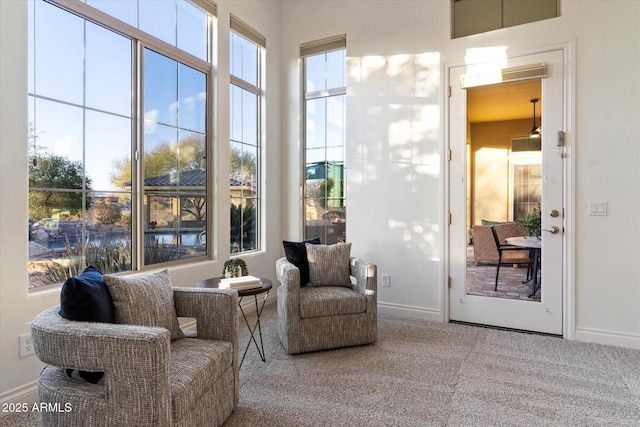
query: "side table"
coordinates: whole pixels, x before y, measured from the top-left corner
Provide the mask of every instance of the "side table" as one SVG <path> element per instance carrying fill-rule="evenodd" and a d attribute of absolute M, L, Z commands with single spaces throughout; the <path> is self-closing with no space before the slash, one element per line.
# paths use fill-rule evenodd
<path fill-rule="evenodd" d="M 250 289 L 243 289 L 237 290 L 239 298 L 239 307 L 246 325 L 250 333 L 250 337 L 246 345 L 240 364 L 241 367 L 251 343 L 253 342 L 263 362 L 266 362 L 260 319 L 270 291 L 272 287 L 272 282 L 268 279 L 264 278 L 260 278 L 261 283 L 261 287 Z M 244 297 L 249 297 L 253 295 L 255 305 L 257 318 L 255 324 L 251 325 L 244 311 L 241 303 Z M 219 288 L 220 280 L 220 276 L 203 280 L 197 283 L 196 287 L 205 288 Z M 258 303 L 258 296 L 258 295 L 265 294 L 261 304 Z M 255 334 L 257 328 L 260 343 L 258 344 Z"/>

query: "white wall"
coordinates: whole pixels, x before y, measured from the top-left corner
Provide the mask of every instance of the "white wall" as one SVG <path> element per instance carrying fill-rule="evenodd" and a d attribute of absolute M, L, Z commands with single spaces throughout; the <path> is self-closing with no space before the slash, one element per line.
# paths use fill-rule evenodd
<path fill-rule="evenodd" d="M 409 315 L 435 319 L 442 318 L 444 281 L 444 189 L 445 99 L 441 71 L 448 65 L 464 63 L 468 49 L 505 46 L 510 55 L 565 45 L 575 46 L 575 63 L 568 64 L 576 70 L 567 137 L 574 143 L 574 228 L 567 237 L 575 242 L 568 286 L 574 297 L 570 336 L 581 340 L 640 347 L 640 248 L 635 242 L 640 241 L 640 182 L 637 163 L 640 159 L 640 74 L 640 1 L 562 1 L 561 17 L 450 41 L 450 1 L 324 1 L 302 2 L 287 0 L 282 2 L 283 54 L 284 126 L 288 142 L 284 196 L 289 210 L 282 230 L 295 237 L 302 217 L 298 202 L 300 175 L 300 138 L 298 50 L 301 43 L 343 33 L 347 34 L 348 80 L 347 119 L 348 144 L 347 165 L 348 238 L 353 244 L 353 253 L 378 263 L 378 274 L 391 273 L 391 288 L 378 288 L 381 311 L 403 312 Z M 589 200 L 607 200 L 610 214 L 605 217 L 588 217 L 586 208 Z"/>
<path fill-rule="evenodd" d="M 0 1 L 0 266 L 0 401 L 31 402 L 35 399 L 34 382 L 42 365 L 34 355 L 19 359 L 18 336 L 29 331 L 29 321 L 39 312 L 59 303 L 59 288 L 29 293 L 27 289 L 27 261 L 28 183 L 26 131 L 27 125 L 27 1 Z M 281 161 L 280 92 L 280 4 L 276 1 L 218 1 L 218 65 L 216 86 L 219 113 L 216 125 L 215 149 L 220 182 L 229 174 L 229 116 L 228 112 L 229 80 L 229 17 L 231 12 L 267 38 L 266 102 L 265 115 L 266 121 L 263 164 L 264 178 L 262 185 L 264 209 L 262 252 L 245 256 L 251 272 L 269 278 L 275 283 L 275 260 L 282 255 L 280 221 Z M 215 243 L 216 260 L 169 269 L 174 285 L 191 286 L 205 278 L 220 275 L 224 261 L 229 258 L 229 229 L 228 186 L 220 185 L 214 219 L 220 232 Z"/>

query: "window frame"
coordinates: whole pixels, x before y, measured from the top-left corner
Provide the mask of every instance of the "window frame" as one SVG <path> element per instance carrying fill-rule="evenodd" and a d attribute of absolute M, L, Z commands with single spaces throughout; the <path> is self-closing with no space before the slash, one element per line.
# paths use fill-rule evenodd
<path fill-rule="evenodd" d="M 343 174 L 342 181 L 343 196 L 340 198 L 345 209 L 345 218 L 346 220 L 347 191 L 347 172 L 348 168 L 346 154 L 346 100 L 347 92 L 346 69 L 346 60 L 344 66 L 344 86 L 326 89 L 307 91 L 307 70 L 307 59 L 314 56 L 327 54 L 337 51 L 344 51 L 346 56 L 346 35 L 343 34 L 302 44 L 300 48 L 301 74 L 301 90 L 302 114 L 301 139 L 302 143 L 301 156 L 301 202 L 300 207 L 302 220 L 300 224 L 303 238 L 306 239 L 318 237 L 308 235 L 308 228 L 306 215 L 307 207 L 307 166 L 308 135 L 307 122 L 307 106 L 309 101 L 320 99 L 328 100 L 336 96 L 344 96 L 345 105 L 344 116 L 344 141 L 342 145 L 343 163 Z M 324 225 L 321 239 L 323 244 L 327 244 L 328 226 Z M 346 241 L 346 221 L 344 235 L 336 237 L 337 241 Z M 328 161 L 326 154 L 328 146 L 325 136 L 324 148 L 325 152 L 324 162 Z M 325 123 L 328 121 L 328 113 L 325 117 Z M 327 196 L 327 200 L 332 199 Z"/>
<path fill-rule="evenodd" d="M 214 171 L 213 151 L 214 125 L 214 44 L 216 9 L 215 5 L 207 0 L 185 0 L 205 13 L 207 32 L 206 50 L 207 60 L 199 58 L 88 5 L 81 0 L 35 0 L 48 3 L 80 18 L 85 22 L 90 22 L 131 40 L 131 131 L 130 150 L 121 154 L 128 157 L 131 164 L 131 189 L 130 193 L 131 213 L 131 270 L 116 271 L 118 273 L 135 272 L 174 265 L 192 263 L 213 258 L 214 250 L 213 246 L 215 231 L 213 219 L 217 205 L 214 195 L 213 177 Z M 145 193 L 143 168 L 144 158 L 144 130 L 145 122 L 143 108 L 144 65 L 143 54 L 147 48 L 166 56 L 177 62 L 204 74 L 206 87 L 204 120 L 206 180 L 205 184 L 206 220 L 204 231 L 210 235 L 206 240 L 203 254 L 159 263 L 145 264 L 144 257 L 145 243 L 144 209 L 143 202 Z M 84 201 L 84 192 L 110 193 L 105 189 L 83 189 L 83 213 L 89 213 Z M 61 282 L 43 284 L 33 289 L 41 289 L 61 284 Z M 27 93 L 30 103 L 39 93 Z M 33 22 L 29 21 L 29 30 L 30 34 L 34 31 Z M 183 195 L 176 193 L 176 197 L 183 199 Z M 87 110 L 87 106 L 83 104 L 82 109 Z M 84 91 L 86 83 L 82 82 Z M 83 237 L 85 225 L 83 220 Z M 86 142 L 83 137 L 83 147 Z M 30 186 L 28 192 L 33 190 Z"/>
<path fill-rule="evenodd" d="M 229 52 L 230 64 L 232 63 L 234 35 L 242 38 L 256 47 L 255 69 L 256 85 L 238 76 L 234 75 L 230 67 L 229 78 L 230 76 L 229 97 L 230 125 L 229 144 L 230 154 L 232 149 L 232 143 L 246 145 L 246 141 L 237 141 L 232 139 L 232 128 L 233 110 L 232 106 L 233 96 L 233 86 L 256 96 L 256 143 L 255 147 L 257 155 L 255 177 L 255 190 L 253 195 L 250 199 L 254 201 L 255 211 L 254 215 L 255 227 L 254 247 L 245 250 L 242 236 L 238 251 L 234 251 L 232 247 L 232 235 L 230 222 L 230 237 L 229 244 L 231 256 L 237 256 L 259 251 L 263 248 L 262 235 L 263 212 L 262 187 L 262 162 L 264 150 L 264 107 L 265 99 L 264 86 L 265 80 L 266 38 L 254 29 L 232 14 L 230 18 L 229 45 Z M 244 206 L 244 192 L 240 196 L 241 202 L 240 206 Z M 230 194 L 230 205 L 234 205 L 231 201 L 235 198 Z M 234 171 L 230 165 L 230 174 Z"/>

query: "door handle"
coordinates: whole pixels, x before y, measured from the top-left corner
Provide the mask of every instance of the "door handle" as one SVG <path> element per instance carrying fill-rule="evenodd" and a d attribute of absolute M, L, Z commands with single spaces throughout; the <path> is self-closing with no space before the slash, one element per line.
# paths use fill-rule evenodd
<path fill-rule="evenodd" d="M 541 230 L 547 232 L 548 232 L 552 234 L 558 234 L 560 230 L 559 227 L 556 226 L 552 226 L 551 229 L 547 230 L 548 229 Z"/>

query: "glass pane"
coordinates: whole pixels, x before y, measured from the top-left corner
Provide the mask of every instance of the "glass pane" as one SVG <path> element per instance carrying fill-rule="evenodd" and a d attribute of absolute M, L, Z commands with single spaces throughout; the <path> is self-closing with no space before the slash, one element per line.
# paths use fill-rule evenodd
<path fill-rule="evenodd" d="M 243 90 L 239 87 L 231 84 L 230 103 L 231 101 L 230 116 L 231 121 L 230 126 L 231 140 L 238 141 L 242 141 L 243 135 L 242 99 L 242 94 Z"/>
<path fill-rule="evenodd" d="M 244 251 L 253 250 L 257 249 L 257 224 L 256 213 L 258 210 L 258 199 L 247 199 L 244 206 L 242 218 L 242 226 L 243 230 L 242 239 L 242 246 Z"/>
<path fill-rule="evenodd" d="M 256 219 L 257 200 L 252 199 L 231 198 L 230 215 L 231 220 L 230 229 L 230 249 L 231 253 L 256 249 L 257 224 Z"/>
<path fill-rule="evenodd" d="M 144 115 L 145 121 L 151 121 L 170 125 L 177 126 L 178 122 L 178 63 L 174 60 L 168 58 L 145 48 L 144 63 Z"/>
<path fill-rule="evenodd" d="M 345 80 L 346 74 L 345 75 L 346 52 L 343 48 L 342 50 L 330 52 L 326 54 L 327 64 L 327 89 L 332 89 L 346 86 Z"/>
<path fill-rule="evenodd" d="M 204 134 L 200 134 L 193 132 L 183 131 L 179 131 L 178 163 L 178 169 L 181 171 L 200 171 L 199 173 L 195 173 L 189 178 L 190 185 L 196 185 L 203 188 L 206 184 L 206 139 Z"/>
<path fill-rule="evenodd" d="M 148 265 L 170 261 L 179 259 L 178 235 L 177 230 L 178 199 L 174 197 L 160 195 L 149 192 L 145 192 L 146 226 L 145 230 L 144 253 L 144 264 Z"/>
<path fill-rule="evenodd" d="M 135 1 L 127 0 L 111 0 L 107 1 L 103 0 L 87 0 L 87 4 L 108 14 L 134 27 L 137 27 L 137 4 Z"/>
<path fill-rule="evenodd" d="M 325 146 L 326 138 L 326 109 L 327 101 L 323 97 L 318 99 L 310 100 L 306 102 L 306 148 L 316 148 Z"/>
<path fill-rule="evenodd" d="M 177 147 L 177 136 L 178 138 L 177 128 L 156 124 L 145 127 L 144 142 L 144 164 L 145 192 L 155 190 L 159 187 L 164 187 L 168 185 L 177 185 L 178 158 Z"/>
<path fill-rule="evenodd" d="M 35 6 L 35 45 L 34 49 L 35 83 L 35 92 L 40 95 L 78 104 L 83 104 L 83 59 L 84 51 L 83 42 L 84 38 L 83 19 L 45 2 L 37 2 Z"/>
<path fill-rule="evenodd" d="M 232 197 L 230 205 L 230 253 L 236 253 L 242 251 L 242 215 L 243 213 L 242 198 Z"/>
<path fill-rule="evenodd" d="M 71 176 L 82 173 L 83 147 L 82 139 L 83 135 L 83 109 L 51 101 L 36 99 L 35 104 L 34 118 L 32 122 L 32 131 L 34 136 L 29 153 L 37 159 L 36 173 L 47 179 L 40 184 L 48 183 L 47 188 L 79 188 Z M 69 187 L 69 182 L 73 182 L 74 187 Z M 45 168 L 55 168 L 57 169 L 45 170 Z M 78 162 L 78 167 L 73 165 Z"/>
<path fill-rule="evenodd" d="M 258 45 L 234 32 L 231 32 L 231 74 L 255 86 L 258 86 L 257 75 L 258 68 L 257 65 L 257 59 Z"/>
<path fill-rule="evenodd" d="M 82 192 L 38 191 L 29 191 L 29 261 L 28 265 L 29 283 L 29 288 L 62 282 L 73 275 L 69 273 L 81 272 L 84 266 L 82 246 L 76 243 L 83 241 L 83 232 L 82 209 L 83 203 Z"/>
<path fill-rule="evenodd" d="M 243 144 L 236 142 L 231 141 L 230 158 L 230 166 L 231 164 L 230 172 L 232 180 L 242 181 L 243 177 L 243 158 L 244 154 L 243 149 Z M 240 185 L 238 182 L 236 185 Z M 234 185 L 232 182 L 232 186 Z"/>
<path fill-rule="evenodd" d="M 327 120 L 326 124 L 327 130 L 327 145 L 332 146 L 339 146 L 345 144 L 345 132 L 346 128 L 345 123 L 345 95 L 340 95 L 327 98 Z"/>
<path fill-rule="evenodd" d="M 93 111 L 87 109 L 86 116 L 86 135 L 85 144 L 86 148 L 85 161 L 87 176 L 91 183 L 90 188 L 101 191 L 110 190 L 131 190 L 131 149 L 132 143 L 131 126 L 131 119 Z"/>
<path fill-rule="evenodd" d="M 201 10 L 184 0 L 178 0 L 177 5 L 177 47 L 203 60 L 207 60 L 207 52 L 208 48 L 207 37 L 207 13 Z"/>
<path fill-rule="evenodd" d="M 205 74 L 183 64 L 178 64 L 179 82 L 179 96 L 180 102 L 178 110 L 178 124 L 181 128 L 199 132 L 206 132 L 206 76 Z"/>
<path fill-rule="evenodd" d="M 310 56 L 305 59 L 306 63 L 306 92 L 313 92 L 326 89 L 325 66 L 325 62 L 326 54 L 319 54 L 321 55 Z"/>
<path fill-rule="evenodd" d="M 258 98 L 256 94 L 243 90 L 242 104 L 243 126 L 242 124 L 243 132 L 243 142 L 248 144 L 257 145 L 258 137 Z"/>
<path fill-rule="evenodd" d="M 35 31 L 35 1 L 29 1 L 28 4 L 28 73 L 28 93 L 32 95 L 35 91 L 35 81 L 34 83 L 35 73 L 34 54 L 35 50 L 34 41 L 35 39 L 34 35 Z"/>
<path fill-rule="evenodd" d="M 131 117 L 132 71 L 131 54 L 132 46 L 131 40 L 97 25 L 88 22 L 86 29 L 86 106 Z"/>
<path fill-rule="evenodd" d="M 176 4 L 175 0 L 165 0 L 161 1 L 153 0 L 139 0 L 139 26 L 140 30 L 144 31 L 176 47 Z"/>
<path fill-rule="evenodd" d="M 89 240 L 85 252 L 87 264 L 95 266 L 104 274 L 128 271 L 132 270 L 132 250 L 131 195 L 124 193 L 110 193 L 96 192 L 91 199 L 91 205 L 86 226 L 86 232 Z"/>

